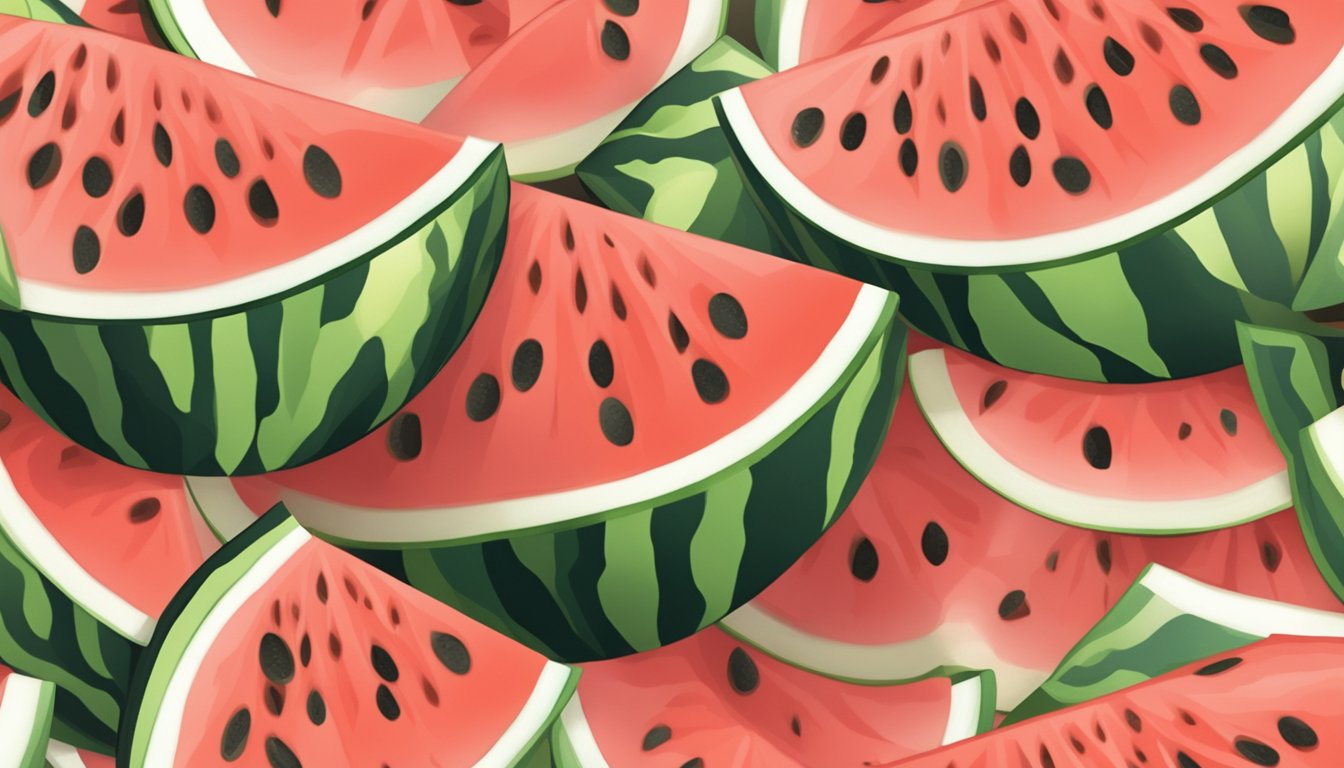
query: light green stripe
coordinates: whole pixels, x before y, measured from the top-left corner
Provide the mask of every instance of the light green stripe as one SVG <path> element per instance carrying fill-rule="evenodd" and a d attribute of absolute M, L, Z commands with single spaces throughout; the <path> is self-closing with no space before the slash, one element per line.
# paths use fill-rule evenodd
<path fill-rule="evenodd" d="M 113 675 L 104 658 L 100 634 L 101 624 L 87 612 L 83 610 L 76 610 L 72 612 L 77 646 L 90 669 L 105 679 L 112 679 Z"/>
<path fill-rule="evenodd" d="M 831 436 L 826 485 L 826 511 L 823 528 L 828 527 L 841 510 L 840 503 L 854 467 L 854 458 L 858 432 L 862 426 L 873 396 L 882 379 L 884 352 L 891 340 L 885 333 L 877 342 L 864 363 L 844 390 L 837 405 L 831 427 Z"/>
<path fill-rule="evenodd" d="M 81 324 L 48 322 L 39 320 L 33 323 L 33 329 L 49 355 L 54 369 L 78 394 L 85 402 L 96 433 L 119 456 L 130 463 L 144 467 L 144 460 L 129 444 L 122 429 L 123 409 L 116 385 L 111 361 L 96 326 Z"/>
<path fill-rule="evenodd" d="M 749 468 L 723 478 L 705 491 L 703 515 L 690 543 L 690 560 L 693 579 L 705 602 L 705 612 L 700 624 L 701 628 L 712 624 L 731 610 L 738 572 L 746 545 L 745 514 L 754 480 Z"/>
<path fill-rule="evenodd" d="M 652 191 L 642 216 L 647 220 L 684 231 L 689 230 L 701 214 L 718 176 L 718 171 L 712 164 L 690 158 L 670 157 L 651 163 L 639 159 L 617 165 L 614 169 L 630 178 L 648 185 Z"/>
<path fill-rule="evenodd" d="M 1104 380 L 1100 362 L 1094 354 L 1041 322 L 1025 308 L 1009 286 L 998 275 L 972 275 L 967 279 L 968 291 L 966 302 L 980 332 L 981 338 L 988 353 L 996 359 L 1012 358 L 1018 368 L 1039 370 L 1071 370 L 1078 379 Z"/>
<path fill-rule="evenodd" d="M 1214 208 L 1210 207 L 1196 216 L 1176 227 L 1175 231 L 1191 248 L 1201 263 L 1209 273 L 1223 282 L 1242 291 L 1249 291 L 1236 265 L 1217 219 Z"/>
<path fill-rule="evenodd" d="M 1313 185 L 1310 160 L 1306 144 L 1298 147 L 1266 170 L 1267 196 L 1270 220 L 1287 256 L 1289 268 L 1295 285 L 1305 269 L 1312 243 L 1312 216 L 1314 207 L 1311 200 Z"/>
<path fill-rule="evenodd" d="M 949 341 L 955 346 L 965 348 L 966 344 L 955 321 L 952 317 L 944 297 L 943 292 L 937 285 L 932 273 L 916 269 L 909 269 L 908 275 L 924 297 L 933 308 L 943 326 L 947 332 Z"/>
<path fill-rule="evenodd" d="M 597 591 L 603 611 L 627 643 L 638 651 L 659 647 L 662 643 L 658 628 L 659 581 L 656 567 L 654 542 L 650 531 L 653 509 L 623 515 L 606 522 L 604 526 L 605 567 L 597 583 Z"/>
<path fill-rule="evenodd" d="M 211 324 L 211 342 L 215 399 L 215 415 L 216 435 L 215 458 L 220 467 L 228 474 L 237 468 L 249 451 L 255 436 L 256 414 L 255 410 L 258 378 L 249 338 L 246 314 L 238 313 L 219 318 Z"/>
<path fill-rule="evenodd" d="M 194 348 L 190 338 L 189 326 L 185 324 L 145 325 L 145 330 L 149 356 L 158 369 L 168 389 L 174 405 L 181 413 L 188 413 L 191 409 L 191 402 L 195 378 Z"/>

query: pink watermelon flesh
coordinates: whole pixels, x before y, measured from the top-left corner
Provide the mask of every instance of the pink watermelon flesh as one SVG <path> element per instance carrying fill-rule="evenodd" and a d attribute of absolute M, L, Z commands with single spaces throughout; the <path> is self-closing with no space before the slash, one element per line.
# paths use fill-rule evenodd
<path fill-rule="evenodd" d="M 878 228 L 930 240 L 909 239 L 909 259 L 933 258 L 940 239 L 1006 241 L 1052 234 L 1146 210 L 1136 221 L 1167 219 L 1212 197 L 1294 140 L 1341 97 L 1337 61 L 1344 46 L 1344 3 L 1282 0 L 1272 6 L 1200 2 L 1167 11 L 1162 5 L 1001 0 L 994 2 L 931 4 L 894 19 L 885 30 L 860 31 L 857 37 L 892 36 L 743 87 L 742 98 L 765 142 L 785 169 L 825 203 Z M 837 39 L 817 46 L 844 47 Z"/>
<path fill-rule="evenodd" d="M 86 0 L 79 12 L 82 19 L 94 27 L 142 43 L 148 43 L 143 19 L 140 14 L 139 4 L 146 0 Z"/>
<path fill-rule="evenodd" d="M 1292 509 L 1228 529 L 1180 536 L 1141 536 L 1095 531 L 1061 524 L 1018 507 L 976 481 L 943 449 L 908 393 L 902 397 L 878 462 L 846 513 L 802 559 L 751 603 L 751 608 L 805 636 L 848 645 L 858 652 L 848 657 L 843 644 L 814 659 L 783 651 L 777 629 L 762 630 L 760 623 L 742 624 L 742 614 L 728 618 L 728 627 L 800 664 L 838 675 L 895 679 L 917 676 L 942 665 L 993 669 L 998 677 L 999 709 L 1008 710 L 1039 685 L 1078 639 L 1101 618 L 1149 563 L 1156 562 L 1207 583 L 1247 594 L 1328 610 L 1339 610 L 1338 600 L 1316 571 Z M 1176 381 L 1193 394 L 1206 386 L 1222 387 L 1223 374 Z M 881 668 L 864 668 L 864 650 L 893 645 Z M 1055 406 L 1066 412 L 1071 404 L 1060 399 Z M 1142 403 L 1134 397 L 1133 411 L 1143 413 Z"/>
<path fill-rule="evenodd" d="M 709 629 L 673 645 L 621 659 L 584 664 L 577 697 L 597 748 L 610 766 L 734 766 L 738 768 L 782 768 L 786 766 L 860 767 L 891 761 L 938 747 L 942 743 L 954 705 L 951 679 L 933 678 L 898 686 L 861 686 L 829 680 L 789 666 L 744 647 L 719 630 Z"/>
<path fill-rule="evenodd" d="M 866 2 L 849 6 L 841 14 L 823 0 L 809 0 L 803 7 L 800 29 L 789 27 L 778 30 L 781 36 L 778 66 L 780 70 L 852 49 L 874 40 L 882 39 L 892 34 L 890 27 L 905 21 L 913 26 L 940 20 L 959 13 L 968 4 L 963 0 L 897 0 L 893 2 Z M 797 0 L 773 0 L 777 6 L 794 6 Z M 783 39 L 783 35 L 795 32 L 790 39 Z"/>
<path fill-rule="evenodd" d="M 421 188 L 461 150 L 463 140 L 184 60 L 174 54 L 90 30 L 0 16 L 0 141 L 6 145 L 4 182 L 0 182 L 0 226 L 19 280 L 56 288 L 151 292 L 214 285 L 292 262 L 342 238 L 351 261 L 384 243 L 361 241 L 360 229 Z M 292 287 L 277 273 L 275 292 Z"/>
<path fill-rule="evenodd" d="M 1195 663 L 1139 685 L 895 764 L 907 768 L 1048 768 L 1052 766 L 1171 766 L 1175 768 L 1228 768 L 1257 765 L 1284 768 L 1323 768 L 1344 765 L 1344 699 L 1338 693 L 1344 682 L 1344 640 L 1282 636 L 1267 639 L 1228 654 Z"/>

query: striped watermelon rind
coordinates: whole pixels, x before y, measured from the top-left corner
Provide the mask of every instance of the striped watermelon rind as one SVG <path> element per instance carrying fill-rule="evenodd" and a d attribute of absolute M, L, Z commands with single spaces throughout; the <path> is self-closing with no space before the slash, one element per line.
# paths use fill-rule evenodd
<path fill-rule="evenodd" d="M 9 674 L 0 684 L 0 749 L 8 765 L 18 768 L 41 768 L 43 764 L 50 733 L 55 689 L 52 683 L 19 674 Z"/>

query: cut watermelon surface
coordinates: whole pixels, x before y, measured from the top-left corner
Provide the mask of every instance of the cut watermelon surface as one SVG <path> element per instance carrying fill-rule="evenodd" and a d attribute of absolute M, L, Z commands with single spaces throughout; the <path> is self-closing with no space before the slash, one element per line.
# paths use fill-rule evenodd
<path fill-rule="evenodd" d="M 0 22 L 0 74 L 7 90 L 0 125 L 11 172 L 0 189 L 0 226 L 4 241 L 3 299 L 11 311 L 0 313 L 1 355 L 10 387 L 59 428 L 93 450 L 134 466 L 201 473 L 256 472 L 309 460 L 364 435 L 415 393 L 446 360 L 472 321 L 497 264 L 506 192 L 500 149 L 488 141 L 449 137 L 384 117 L 287 91 L 95 31 L 4 17 Z M 286 367 L 304 371 L 300 378 L 281 376 Z"/>
<path fill-rule="evenodd" d="M 112 757 L 79 749 L 53 739 L 48 742 L 45 757 L 46 768 L 114 768 L 116 762 Z"/>
<path fill-rule="evenodd" d="M 719 630 L 710 629 L 678 643 L 636 656 L 584 665 L 579 687 L 556 726 L 553 751 L 558 768 L 619 768 L 624 766 L 729 765 L 739 768 L 776 768 L 823 765 L 852 768 L 882 764 L 983 733 L 993 722 L 993 676 L 984 673 L 930 679 L 899 686 L 860 686 L 828 680 L 788 666 L 738 644 Z"/>
<path fill-rule="evenodd" d="M 310 536 L 278 507 L 213 557 L 172 604 L 139 671 L 118 761 L 132 767 L 255 765 L 441 765 L 514 766 L 537 745 L 571 693 L 575 673 L 528 650 Z"/>
<path fill-rule="evenodd" d="M 301 469 L 238 481 L 193 479 L 190 488 L 208 520 L 227 536 L 278 498 L 320 535 L 358 547 L 400 550 L 412 584 L 561 659 L 585 660 L 656 647 L 707 626 L 769 584 L 830 525 L 866 475 L 888 424 L 903 372 L 904 329 L 893 322 L 896 297 L 885 291 L 522 187 L 514 188 L 507 256 L 484 311 L 464 346 L 426 392 L 382 429 L 348 450 Z"/>
<path fill-rule="evenodd" d="M 140 8 L 141 0 L 22 0 L 35 5 L 44 2 L 53 7 L 62 7 L 77 15 L 90 26 L 139 42 L 148 43 Z"/>
<path fill-rule="evenodd" d="M 0 664 L 0 766 L 7 768 L 41 768 L 51 726 L 54 687 L 51 683 L 20 675 Z"/>

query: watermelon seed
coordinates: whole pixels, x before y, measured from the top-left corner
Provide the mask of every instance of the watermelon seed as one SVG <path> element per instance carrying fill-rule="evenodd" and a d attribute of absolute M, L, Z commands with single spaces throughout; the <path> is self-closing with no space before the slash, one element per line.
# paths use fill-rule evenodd
<path fill-rule="evenodd" d="M 879 557 L 876 549 L 872 542 L 866 537 L 859 537 L 851 549 L 849 566 L 852 574 L 857 580 L 865 583 L 870 582 L 875 578 L 879 564 Z"/>
<path fill-rule="evenodd" d="M 1091 84 L 1085 89 L 1084 98 L 1085 105 L 1090 116 L 1099 127 L 1108 130 L 1113 126 L 1114 120 L 1109 100 L 1102 88 L 1096 84 Z"/>
<path fill-rule="evenodd" d="M 945 562 L 949 553 L 949 540 L 945 529 L 936 522 L 929 522 L 923 530 L 921 537 L 921 550 L 926 560 L 934 566 L 938 566 Z"/>
<path fill-rule="evenodd" d="M 1288 745 L 1300 750 L 1307 750 L 1315 748 L 1319 742 L 1317 734 L 1312 727 L 1302 720 L 1293 716 L 1285 716 L 1278 719 L 1277 726 L 1280 735 Z"/>
<path fill-rule="evenodd" d="M 235 712 L 226 723 L 221 740 L 221 756 L 225 761 L 232 762 L 240 758 L 245 750 L 250 732 L 251 720 L 250 711 L 245 707 Z"/>
<path fill-rule="evenodd" d="M 312 650 L 311 641 L 309 636 L 306 632 L 302 638 L 300 644 L 299 658 L 300 662 L 303 667 L 308 667 L 311 660 Z"/>
<path fill-rule="evenodd" d="M 281 637 L 273 633 L 268 632 L 261 639 L 259 649 L 259 660 L 262 671 L 268 680 L 279 685 L 285 685 L 292 681 L 295 673 L 294 658 L 288 645 Z"/>
<path fill-rule="evenodd" d="M 158 498 L 152 497 L 147 497 L 136 501 L 131 506 L 129 512 L 129 518 L 131 522 L 137 524 L 146 522 L 154 518 L 161 511 L 161 504 Z"/>
<path fill-rule="evenodd" d="M 990 58 L 995 63 L 1000 63 L 1002 60 L 1002 54 L 996 40 L 991 35 L 986 35 L 983 40 L 986 51 Z"/>
<path fill-rule="evenodd" d="M 497 412 L 501 398 L 501 391 L 498 379 L 494 375 L 487 373 L 481 373 L 473 381 L 468 390 L 466 398 L 466 413 L 469 419 L 476 422 L 482 422 L 490 418 Z"/>
<path fill-rule="evenodd" d="M 529 288 L 534 295 L 539 294 L 542 282 L 542 272 L 539 262 L 533 261 L 528 271 L 527 279 Z"/>
<path fill-rule="evenodd" d="M 1001 601 L 997 611 L 1002 620 L 1011 621 L 1027 617 L 1030 613 L 1030 607 L 1023 590 L 1018 589 L 1008 592 Z"/>
<path fill-rule="evenodd" d="M 194 185 L 187 191 L 184 201 L 183 208 L 185 216 L 192 229 L 202 235 L 206 234 L 212 229 L 215 222 L 216 211 L 213 198 L 208 191 L 202 185 Z"/>
<path fill-rule="evenodd" d="M 940 48 L 942 53 L 946 55 L 950 49 L 952 42 L 952 37 L 950 33 L 945 31 L 942 36 L 940 42 Z"/>
<path fill-rule="evenodd" d="M 1061 13 L 1053 0 L 1043 0 L 1043 5 L 1052 18 L 1053 18 L 1057 21 L 1061 20 Z"/>
<path fill-rule="evenodd" d="M 1103 574 L 1109 574 L 1112 567 L 1112 556 L 1110 542 L 1106 539 L 1100 539 L 1095 546 L 1095 552 L 1097 560 Z"/>
<path fill-rule="evenodd" d="M 1143 724 L 1139 714 L 1128 708 L 1124 710 L 1124 718 L 1130 729 L 1137 733 L 1142 731 Z"/>
<path fill-rule="evenodd" d="M 947 120 L 947 111 L 943 97 L 939 96 L 935 105 L 935 114 L 940 124 L 945 125 Z"/>
<path fill-rule="evenodd" d="M 1258 36 L 1270 42 L 1281 44 L 1292 44 L 1295 40 L 1295 31 L 1292 26 L 1289 15 L 1284 11 L 1275 7 L 1263 5 L 1242 6 L 1239 10 L 1248 27 Z"/>
<path fill-rule="evenodd" d="M 258 222 L 266 226 L 272 226 L 278 219 L 278 205 L 273 193 L 267 182 L 263 179 L 256 179 L 249 188 L 248 197 L 249 208 Z"/>
<path fill-rule="evenodd" d="M 306 182 L 315 193 L 324 198 L 333 199 L 339 196 L 342 190 L 342 179 L 340 171 L 333 158 L 323 148 L 311 144 L 305 151 L 302 163 Z"/>
<path fill-rule="evenodd" d="M 396 415 L 390 422 L 386 435 L 386 443 L 389 453 L 395 460 L 404 462 L 413 460 L 419 457 L 422 451 L 422 425 L 420 417 L 414 413 L 405 412 Z"/>
<path fill-rule="evenodd" d="M 1099 20 L 1105 20 L 1105 11 L 1099 3 L 1094 1 L 1091 5 L 1090 9 L 1093 15 Z"/>
<path fill-rule="evenodd" d="M 105 76 L 105 83 L 106 87 L 109 92 L 115 91 L 119 82 L 119 66 L 116 59 L 109 59 L 107 65 Z"/>
<path fill-rule="evenodd" d="M 72 100 L 67 102 L 62 114 L 61 124 L 62 130 L 68 130 L 73 127 L 76 121 L 77 109 L 72 96 Z"/>
<path fill-rule="evenodd" d="M 1182 422 L 1178 429 L 1178 440 L 1186 440 L 1192 435 L 1192 426 L 1186 422 Z"/>
<path fill-rule="evenodd" d="M 1057 551 L 1052 551 L 1046 556 L 1045 566 L 1048 572 L 1054 572 L 1057 570 L 1059 557 L 1060 553 Z"/>
<path fill-rule="evenodd" d="M 949 192 L 956 193 L 964 184 L 967 177 L 967 159 L 962 149 L 955 142 L 946 142 L 940 150 L 939 163 L 940 175 L 944 186 Z"/>
<path fill-rule="evenodd" d="M 1134 752 L 1136 757 L 1140 763 L 1147 763 L 1148 759 L 1145 753 L 1139 748 L 1135 746 Z"/>
<path fill-rule="evenodd" d="M 1201 46 L 1200 51 L 1201 57 L 1211 70 L 1225 79 L 1235 79 L 1239 73 L 1236 63 L 1225 50 L 1214 44 L 1206 43 Z"/>
<path fill-rule="evenodd" d="M 908 133 L 912 129 L 913 121 L 913 114 L 911 102 L 906 91 L 902 91 L 898 97 L 893 112 L 893 120 L 894 126 L 898 133 L 903 135 Z"/>
<path fill-rule="evenodd" d="M 1107 735 L 1101 723 L 1099 722 L 1095 724 L 1094 731 L 1098 741 L 1104 744 L 1107 740 Z"/>
<path fill-rule="evenodd" d="M 1280 761 L 1279 753 L 1274 748 L 1255 740 L 1245 737 L 1240 737 L 1234 740 L 1233 745 L 1238 752 L 1252 764 L 1263 766 L 1276 766 Z"/>
<path fill-rule="evenodd" d="M 79 274 L 86 274 L 90 272 L 96 267 L 100 260 L 101 248 L 98 236 L 91 228 L 82 225 L 77 228 L 73 243 L 72 254 L 74 269 Z"/>
<path fill-rule="evenodd" d="M 748 328 L 746 313 L 740 302 L 732 295 L 721 292 L 711 297 L 708 306 L 710 321 L 714 328 L 724 337 L 735 340 L 744 338 Z"/>
<path fill-rule="evenodd" d="M 1065 52 L 1062 48 L 1057 51 L 1054 61 L 1054 71 L 1057 78 L 1063 84 L 1067 85 L 1071 83 L 1075 75 L 1075 71 L 1073 65 Z"/>
<path fill-rule="evenodd" d="M 315 725 L 319 726 L 323 724 L 326 718 L 326 706 L 324 700 L 319 691 L 314 689 L 309 693 L 306 703 L 306 710 L 309 720 Z"/>
<path fill-rule="evenodd" d="M 729 393 L 729 383 L 725 373 L 720 366 L 706 359 L 698 359 L 692 365 L 691 372 L 694 385 L 701 400 L 707 404 L 716 404 L 725 400 Z"/>
<path fill-rule="evenodd" d="M 590 348 L 588 359 L 588 367 L 590 375 L 597 386 L 604 388 L 610 386 L 614 378 L 614 363 L 610 349 L 604 340 L 598 339 Z"/>
<path fill-rule="evenodd" d="M 1160 53 L 1163 48 L 1163 41 L 1159 32 L 1146 22 L 1140 22 L 1140 34 L 1147 46 L 1155 53 Z"/>
<path fill-rule="evenodd" d="M 382 679 L 388 682 L 396 682 L 399 677 L 399 670 L 395 661 L 387 650 L 375 643 L 371 648 L 370 658 L 373 669 Z"/>
<path fill-rule="evenodd" d="M 316 594 L 319 600 L 322 604 L 326 604 L 329 596 L 328 584 L 326 579 L 325 574 L 320 573 L 317 578 L 316 583 Z"/>
<path fill-rule="evenodd" d="M 795 736 L 801 737 L 801 732 L 802 728 L 800 719 L 797 715 L 793 715 L 790 723 L 790 727 Z"/>
<path fill-rule="evenodd" d="M 878 84 L 885 78 L 890 66 L 890 61 L 889 57 L 884 55 L 877 59 L 872 68 L 870 74 L 870 82 L 873 84 Z"/>
<path fill-rule="evenodd" d="M 624 321 L 627 317 L 627 308 L 622 295 L 615 283 L 611 283 L 610 297 L 613 310 L 618 320 Z"/>
<path fill-rule="evenodd" d="M 1196 12 L 1187 8 L 1177 7 L 1172 7 L 1167 9 L 1168 16 L 1182 29 L 1192 33 L 1201 31 L 1204 27 L 1203 21 Z"/>
<path fill-rule="evenodd" d="M 1177 756 L 1177 760 L 1179 768 L 1201 768 L 1199 764 L 1192 758 L 1182 751 L 1178 751 Z"/>
<path fill-rule="evenodd" d="M 574 231 L 570 222 L 566 219 L 562 232 L 562 239 L 565 250 L 572 252 L 575 250 L 576 242 Z"/>
<path fill-rule="evenodd" d="M 1029 184 L 1032 174 L 1032 167 L 1029 153 L 1025 146 L 1019 145 L 1010 156 L 1009 168 L 1010 176 L 1019 187 L 1025 187 Z"/>
<path fill-rule="evenodd" d="M 599 423 L 605 437 L 613 444 L 619 447 L 623 447 L 633 442 L 634 434 L 634 426 L 630 413 L 624 404 L 615 398 L 608 397 L 599 405 Z"/>
<path fill-rule="evenodd" d="M 668 326 L 669 335 L 674 346 L 678 353 L 682 353 L 688 348 L 690 341 L 689 335 L 686 329 L 675 312 L 669 311 Z"/>
<path fill-rule="evenodd" d="M 908 177 L 913 177 L 917 169 L 918 163 L 918 151 L 912 139 L 908 138 L 903 141 L 899 151 L 899 161 L 903 172 Z"/>
<path fill-rule="evenodd" d="M 636 14 L 639 7 L 639 0 L 605 0 L 605 3 L 612 12 L 620 16 L 628 17 Z"/>
<path fill-rule="evenodd" d="M 1041 768 L 1055 768 L 1055 763 L 1052 755 L 1046 745 L 1042 744 L 1039 751 L 1040 764 Z"/>
<path fill-rule="evenodd" d="M 543 348 L 539 341 L 530 338 L 523 341 L 516 350 L 512 361 L 511 376 L 514 387 L 520 392 L 525 392 L 531 389 L 538 381 L 541 373 L 543 362 Z"/>
<path fill-rule="evenodd" d="M 76 50 L 72 60 L 73 69 L 77 71 L 82 70 L 87 62 L 88 49 L 85 45 L 81 43 Z"/>
<path fill-rule="evenodd" d="M 1206 665 L 1195 671 L 1194 674 L 1198 676 L 1209 676 L 1216 675 L 1229 670 L 1235 667 L 1241 663 L 1243 659 L 1234 656 L 1219 660 Z"/>
<path fill-rule="evenodd" d="M 1179 84 L 1172 88 L 1169 97 L 1169 106 L 1174 117 L 1183 124 L 1191 126 L 1196 125 L 1200 122 L 1202 116 L 1200 107 L 1196 98 L 1187 86 Z"/>
<path fill-rule="evenodd" d="M 268 11 L 273 18 L 278 18 L 281 10 L 281 0 L 265 0 L 265 4 Z"/>
<path fill-rule="evenodd" d="M 645 735 L 642 742 L 642 747 L 643 751 L 651 751 L 666 743 L 671 739 L 672 733 L 670 727 L 664 724 L 659 724 L 650 729 Z"/>
<path fill-rule="evenodd" d="M 1228 409 L 1222 409 L 1220 412 L 1220 423 L 1226 433 L 1230 436 L 1236 436 L 1238 427 L 1238 419 L 1236 413 Z"/>
<path fill-rule="evenodd" d="M 439 695 L 431 682 L 427 679 L 422 677 L 422 691 L 428 703 L 435 707 L 439 707 Z"/>
<path fill-rule="evenodd" d="M 366 21 L 369 19 L 375 9 L 377 4 L 377 0 L 368 0 L 363 5 L 361 9 L 361 20 Z"/>
<path fill-rule="evenodd" d="M 228 178 L 235 178 L 241 170 L 240 161 L 233 147 L 227 139 L 220 138 L 215 143 L 214 152 L 217 165 L 221 172 Z"/>
<path fill-rule="evenodd" d="M 268 160 L 273 160 L 275 155 L 274 147 L 269 137 L 263 136 L 261 138 L 261 147 L 264 157 Z"/>
<path fill-rule="evenodd" d="M 1093 426 L 1083 435 L 1082 450 L 1085 460 L 1094 468 L 1102 470 L 1107 469 L 1111 466 L 1112 456 L 1112 446 L 1108 431 L 1103 426 Z"/>
<path fill-rule="evenodd" d="M 155 111 L 161 110 L 163 105 L 161 89 L 159 84 L 155 83 L 153 87 L 152 96 L 152 100 Z"/>
<path fill-rule="evenodd" d="M 342 644 L 337 634 L 333 632 L 329 634 L 328 643 L 328 649 L 330 654 L 334 660 L 339 660 L 342 654 Z"/>
<path fill-rule="evenodd" d="M 395 627 L 399 626 L 401 622 L 400 614 L 396 606 L 389 606 L 389 620 L 392 626 Z"/>
<path fill-rule="evenodd" d="M 123 146 L 125 139 L 125 114 L 124 109 L 118 111 L 113 123 L 111 134 L 111 139 L 114 145 L 119 146 Z"/>
<path fill-rule="evenodd" d="M 1193 715 L 1187 711 L 1183 709 L 1179 711 L 1179 715 L 1183 722 L 1190 726 L 1196 725 L 1197 722 Z"/>
<path fill-rule="evenodd" d="M 680 766 L 680 768 L 704 768 L 705 764 L 702 758 L 696 757 L 687 761 Z"/>
<path fill-rule="evenodd" d="M 296 603 L 291 603 L 290 614 L 292 619 L 297 622 L 300 617 L 300 606 Z"/>
<path fill-rule="evenodd" d="M 203 99 L 208 120 L 213 123 L 217 123 L 221 119 L 221 115 L 219 107 L 213 97 L 208 94 Z"/>
<path fill-rule="evenodd" d="M 760 680 L 759 669 L 747 652 L 740 647 L 736 647 L 729 654 L 727 667 L 729 682 L 734 691 L 742 695 L 747 695 L 752 693 L 758 688 Z"/>
<path fill-rule="evenodd" d="M 385 685 L 380 684 L 377 690 L 375 699 L 378 710 L 388 721 L 394 721 L 399 718 L 401 711 L 399 705 L 390 689 Z"/>
<path fill-rule="evenodd" d="M 840 145 L 847 151 L 854 151 L 861 145 L 866 134 L 866 116 L 860 112 L 849 115 L 842 126 L 840 137 Z"/>
<path fill-rule="evenodd" d="M 574 299 L 576 308 L 580 314 L 584 313 L 588 300 L 588 293 L 585 279 L 581 269 L 576 272 L 574 291 Z"/>
<path fill-rule="evenodd" d="M 343 578 L 343 585 L 351 601 L 358 602 L 359 597 L 357 587 L 350 577 L 348 575 Z"/>
<path fill-rule="evenodd" d="M 982 397 L 981 413 L 986 411 L 1000 400 L 1005 393 L 1008 385 L 1005 380 L 996 380 L 987 387 Z"/>
<path fill-rule="evenodd" d="M 284 695 L 280 688 L 273 685 L 267 685 L 264 693 L 264 697 L 267 709 L 274 715 L 278 717 L 282 714 L 284 706 Z"/>
<path fill-rule="evenodd" d="M 454 635 L 433 631 L 430 635 L 430 641 L 431 649 L 440 662 L 451 672 L 458 675 L 466 675 L 471 669 L 471 657 L 466 645 Z"/>
<path fill-rule="evenodd" d="M 173 146 L 172 141 L 165 127 L 160 123 L 156 123 L 153 132 L 153 147 L 156 157 L 162 166 L 166 168 L 171 165 L 173 153 Z"/>
<path fill-rule="evenodd" d="M 615 22 L 609 20 L 604 23 L 600 36 L 600 43 L 604 53 L 614 60 L 623 61 L 630 57 L 630 40 L 625 30 Z"/>
<path fill-rule="evenodd" d="M 1261 555 L 1262 563 L 1267 570 L 1271 572 L 1275 572 L 1281 563 L 1282 555 L 1278 547 L 1273 542 L 1263 542 L 1261 549 Z"/>
<path fill-rule="evenodd" d="M 53 142 L 48 142 L 35 151 L 30 158 L 27 168 L 27 177 L 30 187 L 35 190 L 40 188 L 51 182 L 58 175 L 62 162 L 62 154 L 60 148 Z"/>
<path fill-rule="evenodd" d="M 300 761 L 293 751 L 280 739 L 272 736 L 267 738 L 265 745 L 265 751 L 272 768 L 302 768 Z"/>
<path fill-rule="evenodd" d="M 824 114 L 820 108 L 810 107 L 799 111 L 792 122 L 791 135 L 796 146 L 803 148 L 810 146 L 816 142 L 819 137 L 824 126 Z"/>
<path fill-rule="evenodd" d="M 22 94 L 21 88 L 14 91 L 0 99 L 0 120 L 7 118 L 13 113 Z"/>
<path fill-rule="evenodd" d="M 917 88 L 921 86 L 924 79 L 924 63 L 922 57 L 917 57 L 914 62 L 912 68 L 912 83 L 913 87 Z"/>
<path fill-rule="evenodd" d="M 1070 194 L 1079 195 L 1087 191 L 1091 183 L 1091 174 L 1087 167 L 1080 159 L 1070 156 L 1063 156 L 1053 161 L 1052 172 L 1057 182 L 1064 191 Z"/>
<path fill-rule="evenodd" d="M 651 287 L 656 287 L 657 280 L 656 275 L 651 264 L 646 255 L 641 255 L 639 265 L 639 269 L 642 277 L 647 284 Z"/>
<path fill-rule="evenodd" d="M 56 83 L 54 72 L 48 70 L 39 80 L 30 95 L 27 107 L 28 114 L 34 118 L 39 117 L 50 105 L 55 95 Z"/>
<path fill-rule="evenodd" d="M 1020 43 L 1026 44 L 1027 40 L 1027 31 L 1024 24 L 1016 13 L 1010 13 L 1008 18 L 1010 33 Z"/>
<path fill-rule="evenodd" d="M 1126 76 L 1132 73 L 1135 65 L 1135 60 L 1133 55 L 1127 48 L 1112 37 L 1108 36 L 1103 43 L 1103 55 L 1107 64 L 1117 75 Z"/>
<path fill-rule="evenodd" d="M 183 110 L 186 114 L 190 114 L 193 107 L 193 102 L 191 97 L 187 91 L 183 90 L 179 92 L 179 95 Z"/>
<path fill-rule="evenodd" d="M 987 117 L 987 107 L 983 90 L 981 85 L 977 78 L 972 75 L 969 79 L 969 87 L 970 105 L 972 113 L 977 120 L 981 122 L 985 121 Z"/>
<path fill-rule="evenodd" d="M 1040 135 L 1041 125 L 1039 115 L 1033 104 L 1024 97 L 1020 97 L 1015 104 L 1015 122 L 1020 132 L 1029 140 L 1035 140 Z"/>
<path fill-rule="evenodd" d="M 86 163 L 82 172 L 82 183 L 85 191 L 91 198 L 100 198 L 106 195 L 110 190 L 113 180 L 111 169 L 105 160 L 98 156 L 93 156 Z"/>

